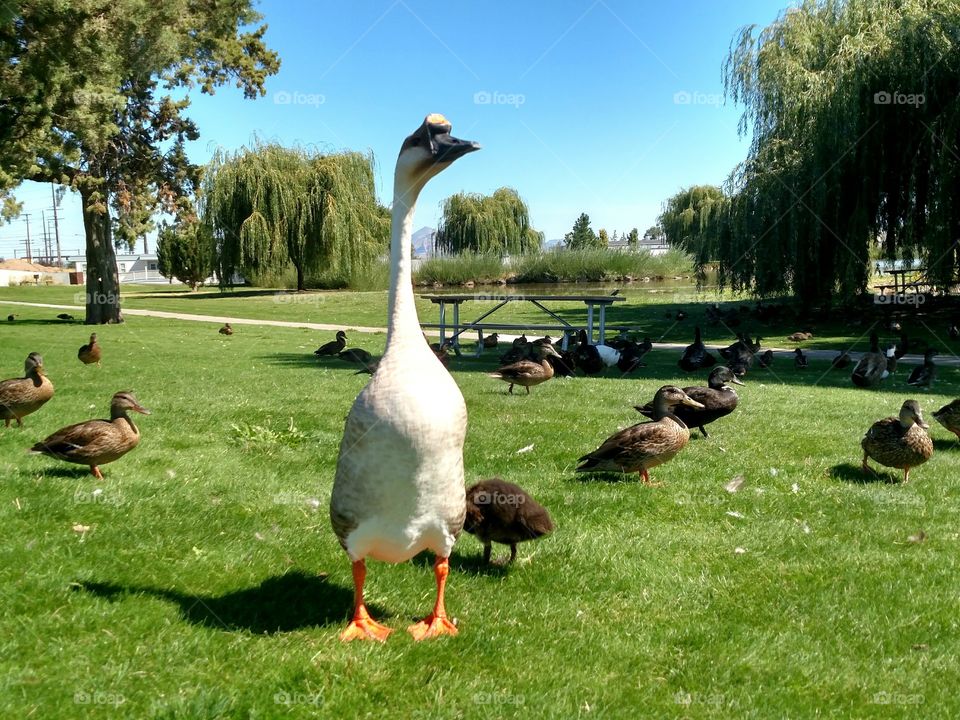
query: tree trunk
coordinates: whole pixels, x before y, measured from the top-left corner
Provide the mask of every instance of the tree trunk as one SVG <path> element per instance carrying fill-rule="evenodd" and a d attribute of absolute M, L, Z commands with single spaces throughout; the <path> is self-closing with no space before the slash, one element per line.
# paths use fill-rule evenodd
<path fill-rule="evenodd" d="M 297 277 L 297 290 L 301 292 L 305 290 L 304 277 L 304 273 L 302 268 L 300 265 L 296 265 Z"/>
<path fill-rule="evenodd" d="M 86 247 L 86 324 L 123 323 L 120 305 L 120 295 L 118 271 L 115 251 L 112 240 L 109 212 L 105 210 L 101 212 L 92 208 L 92 190 L 81 189 Z"/>

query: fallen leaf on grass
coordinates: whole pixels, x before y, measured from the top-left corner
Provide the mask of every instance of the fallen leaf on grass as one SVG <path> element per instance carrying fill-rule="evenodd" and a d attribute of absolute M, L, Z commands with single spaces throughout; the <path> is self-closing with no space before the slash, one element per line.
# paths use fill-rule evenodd
<path fill-rule="evenodd" d="M 920 543 L 924 542 L 927 537 L 926 533 L 921 529 L 917 534 L 911 535 L 907 538 L 908 542 L 915 543 Z"/>
<path fill-rule="evenodd" d="M 735 547 L 734 552 L 735 554 L 740 555 L 744 554 L 748 551 L 744 548 L 740 547 Z"/>
<path fill-rule="evenodd" d="M 518 450 L 517 450 L 515 454 L 523 454 L 529 452 L 533 450 L 535 445 L 534 444 L 530 444 L 530 445 L 524 447 Z"/>
<path fill-rule="evenodd" d="M 87 532 L 91 529 L 90 526 L 83 525 L 78 523 L 73 525 L 72 528 L 73 531 L 82 534 Z"/>
<path fill-rule="evenodd" d="M 734 493 L 738 491 L 743 485 L 745 483 L 745 479 L 743 475 L 737 475 L 730 481 L 725 485 L 725 490 L 730 493 Z"/>
<path fill-rule="evenodd" d="M 727 511 L 726 513 L 727 515 L 736 518 L 741 519 L 745 518 L 743 514 L 737 511 Z"/>

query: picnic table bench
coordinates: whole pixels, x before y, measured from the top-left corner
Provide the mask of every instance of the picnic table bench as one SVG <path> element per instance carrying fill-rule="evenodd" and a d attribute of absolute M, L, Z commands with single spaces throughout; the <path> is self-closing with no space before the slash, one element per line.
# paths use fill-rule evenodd
<path fill-rule="evenodd" d="M 467 295 L 446 294 L 420 296 L 439 306 L 439 323 L 421 323 L 422 327 L 440 329 L 440 343 L 446 342 L 449 331 L 455 350 L 459 351 L 459 337 L 466 331 L 478 332 L 478 344 L 482 350 L 483 331 L 524 331 L 528 330 L 547 332 L 554 331 L 563 333 L 561 348 L 566 349 L 569 335 L 584 330 L 587 334 L 589 341 L 593 343 L 595 322 L 601 341 L 606 330 L 606 308 L 616 302 L 626 301 L 624 297 L 613 295 L 541 295 L 509 294 L 495 295 L 475 293 Z M 511 302 L 529 302 L 556 322 L 550 323 L 508 322 L 495 322 L 486 319 Z M 587 310 L 585 323 L 580 324 L 570 323 L 543 304 L 551 302 L 584 302 Z M 473 321 L 460 322 L 460 306 L 471 301 L 497 302 L 496 306 L 482 314 Z M 448 306 L 452 306 L 452 318 L 448 318 Z"/>

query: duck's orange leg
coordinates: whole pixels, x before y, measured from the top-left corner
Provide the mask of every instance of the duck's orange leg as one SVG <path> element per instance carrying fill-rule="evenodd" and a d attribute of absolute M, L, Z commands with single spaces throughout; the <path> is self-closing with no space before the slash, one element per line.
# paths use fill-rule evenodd
<path fill-rule="evenodd" d="M 648 470 L 643 468 L 640 472 L 642 481 L 646 486 L 651 487 L 662 487 L 662 483 L 656 482 L 651 481 Z"/>
<path fill-rule="evenodd" d="M 99 480 L 103 480 L 103 476 L 97 465 L 91 465 L 90 468 L 92 474 Z"/>
<path fill-rule="evenodd" d="M 340 638 L 344 642 L 356 639 L 373 640 L 384 642 L 392 631 L 391 629 L 378 623 L 371 618 L 368 612 L 363 599 L 363 589 L 366 573 L 364 559 L 352 563 L 352 569 L 355 588 L 354 605 L 354 614 L 353 618 L 345 630 L 341 633 Z"/>
<path fill-rule="evenodd" d="M 444 635 L 457 635 L 458 631 L 455 625 L 447 619 L 444 603 L 444 595 L 446 579 L 449 571 L 449 565 L 448 558 L 437 556 L 434 568 L 437 584 L 437 599 L 432 613 L 421 621 L 410 626 L 408 630 L 415 640 L 419 641 L 428 638 Z"/>

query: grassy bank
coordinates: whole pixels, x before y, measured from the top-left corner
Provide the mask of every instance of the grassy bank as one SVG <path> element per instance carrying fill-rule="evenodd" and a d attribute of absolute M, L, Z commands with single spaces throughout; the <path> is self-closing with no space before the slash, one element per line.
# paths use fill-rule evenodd
<path fill-rule="evenodd" d="M 51 325 L 49 310 L 23 307 L 0 345 L 0 377 L 15 375 L 28 351 L 42 351 L 58 394 L 19 429 L 0 430 L 0 515 L 5 539 L 0 551 L 0 587 L 6 610 L 0 618 L 0 717 L 219 718 L 355 717 L 388 709 L 397 717 L 636 717 L 638 707 L 648 717 L 955 717 L 960 635 L 955 622 L 960 480 L 960 447 L 935 423 L 936 455 L 904 484 L 865 481 L 858 471 L 860 436 L 873 420 L 896 411 L 908 391 L 901 375 L 881 391 L 860 391 L 821 361 L 802 374 L 790 366 L 747 376 L 739 410 L 652 474 L 662 488 L 574 475 L 575 460 L 612 432 L 639 419 L 631 406 L 667 382 L 687 385 L 703 377 L 677 376 L 676 352 L 655 349 L 641 375 L 551 380 L 526 398 L 485 375 L 493 360 L 454 359 L 453 371 L 470 411 L 465 463 L 468 482 L 498 475 L 525 487 L 552 512 L 558 528 L 553 536 L 521 548 L 519 562 L 507 570 L 482 566 L 480 543 L 462 536 L 452 558 L 446 605 L 462 629 L 459 637 L 415 646 L 401 630 L 385 646 L 343 645 L 336 638 L 350 610 L 350 568 L 330 529 L 326 511 L 344 415 L 367 378 L 336 360 L 320 364 L 310 353 L 329 333 L 272 327 L 245 327 L 226 339 L 204 324 L 136 318 L 99 329 L 104 367 L 82 366 L 75 356 L 89 329 L 78 324 Z M 131 387 L 154 415 L 137 418 L 144 437 L 139 448 L 105 469 L 102 483 L 80 469 L 24 453 L 26 447 L 63 424 L 104 414 L 111 393 Z M 427 558 L 397 566 L 371 562 L 366 588 L 375 616 L 400 629 L 433 602 L 433 574 Z M 926 413 L 960 393 L 956 370 L 948 370 L 935 390 L 918 394 Z M 384 336 L 368 335 L 353 342 L 378 354 Z M 737 475 L 746 479 L 738 493 L 723 489 Z"/>

